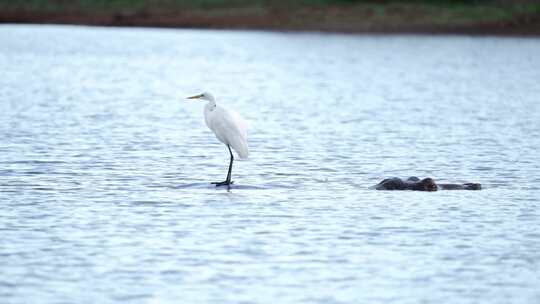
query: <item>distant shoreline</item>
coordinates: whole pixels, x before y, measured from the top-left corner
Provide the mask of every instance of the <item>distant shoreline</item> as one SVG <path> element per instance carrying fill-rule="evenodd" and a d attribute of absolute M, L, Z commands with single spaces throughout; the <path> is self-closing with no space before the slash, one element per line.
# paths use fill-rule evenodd
<path fill-rule="evenodd" d="M 401 4 L 369 5 L 365 4 L 351 5 L 300 6 L 284 7 L 250 6 L 242 7 L 190 8 L 176 7 L 158 8 L 154 7 L 124 8 L 100 8 L 58 7 L 44 8 L 8 6 L 0 0 L 0 23 L 49 24 L 67 24 L 78 25 L 156 27 L 177 28 L 230 29 L 288 31 L 306 31 L 375 34 L 447 34 L 524 36 L 540 37 L 540 5 L 525 9 L 521 8 L 510 9 L 487 6 L 483 7 L 475 6 L 450 7 L 429 5 Z"/>

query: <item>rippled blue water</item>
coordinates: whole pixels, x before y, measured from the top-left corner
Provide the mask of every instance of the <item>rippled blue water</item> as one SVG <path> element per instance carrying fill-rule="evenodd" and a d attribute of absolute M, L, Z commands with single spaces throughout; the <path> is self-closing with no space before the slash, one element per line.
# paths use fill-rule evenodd
<path fill-rule="evenodd" d="M 540 39 L 478 38 L 452 36 L 370 36 L 219 31 L 95 28 L 58 26 L 2 26 L 0 30 L 0 293 L 1 303 L 361 303 L 372 302 L 423 303 L 540 303 Z M 237 186 L 229 192 L 209 186 L 209 182 L 224 179 L 229 153 L 203 125 L 202 103 L 186 103 L 183 97 L 206 90 L 212 92 L 220 103 L 236 108 L 250 123 L 250 160 L 237 162 L 232 173 Z M 483 191 L 383 192 L 368 189 L 385 177 L 414 175 L 455 182 L 481 182 Z"/>

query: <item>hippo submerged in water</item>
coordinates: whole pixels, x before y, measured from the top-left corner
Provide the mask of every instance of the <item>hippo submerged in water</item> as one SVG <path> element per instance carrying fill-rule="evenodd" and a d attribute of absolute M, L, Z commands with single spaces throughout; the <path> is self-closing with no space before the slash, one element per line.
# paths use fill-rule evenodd
<path fill-rule="evenodd" d="M 451 184 L 439 184 L 435 182 L 432 178 L 425 178 L 421 180 L 417 177 L 410 177 L 405 180 L 398 178 L 393 178 L 385 179 L 375 186 L 375 190 L 405 190 L 426 191 L 449 190 L 481 190 L 481 184 L 477 183 Z"/>

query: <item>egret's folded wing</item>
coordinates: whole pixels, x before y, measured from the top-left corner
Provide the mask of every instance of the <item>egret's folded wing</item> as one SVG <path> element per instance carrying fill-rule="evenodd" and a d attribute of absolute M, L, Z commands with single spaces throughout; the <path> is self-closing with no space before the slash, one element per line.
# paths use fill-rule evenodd
<path fill-rule="evenodd" d="M 233 111 L 220 108 L 215 109 L 209 126 L 220 140 L 226 144 L 229 144 L 238 154 L 242 158 L 247 158 L 248 154 L 249 154 L 247 142 L 247 124 L 243 118 L 237 113 Z"/>

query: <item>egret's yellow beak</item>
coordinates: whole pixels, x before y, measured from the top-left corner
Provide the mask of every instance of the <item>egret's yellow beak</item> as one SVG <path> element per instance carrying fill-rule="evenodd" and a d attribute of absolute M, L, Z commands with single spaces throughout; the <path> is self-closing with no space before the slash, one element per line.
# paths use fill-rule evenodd
<path fill-rule="evenodd" d="M 202 94 L 198 94 L 200 95 L 196 95 L 188 97 L 186 98 L 188 99 L 197 99 L 202 97 L 204 95 Z"/>

